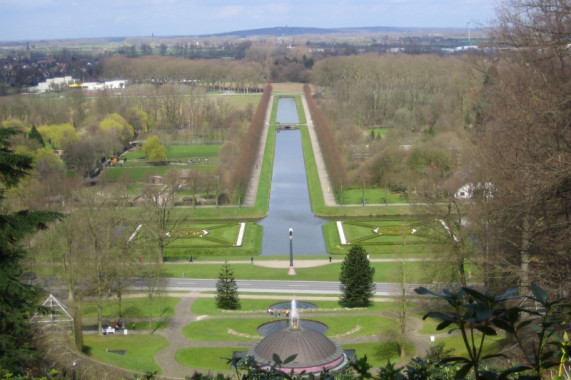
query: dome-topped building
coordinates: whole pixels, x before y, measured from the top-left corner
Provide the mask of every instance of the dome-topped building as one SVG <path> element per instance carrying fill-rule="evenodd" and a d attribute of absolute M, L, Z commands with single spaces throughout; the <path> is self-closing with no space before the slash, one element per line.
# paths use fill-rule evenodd
<path fill-rule="evenodd" d="M 303 372 L 308 373 L 319 373 L 325 370 L 334 370 L 342 368 L 346 365 L 347 361 L 343 348 L 338 344 L 332 341 L 320 332 L 308 328 L 300 327 L 298 323 L 298 317 L 295 305 L 295 300 L 293 300 L 289 326 L 278 330 L 265 337 L 256 345 L 249 350 L 247 355 L 253 357 L 259 364 L 263 366 L 267 364 L 268 368 L 274 362 L 273 355 L 277 354 L 282 361 L 293 355 L 297 355 L 295 360 L 286 364 L 281 367 L 282 370 L 287 371 L 293 370 L 296 375 Z"/>

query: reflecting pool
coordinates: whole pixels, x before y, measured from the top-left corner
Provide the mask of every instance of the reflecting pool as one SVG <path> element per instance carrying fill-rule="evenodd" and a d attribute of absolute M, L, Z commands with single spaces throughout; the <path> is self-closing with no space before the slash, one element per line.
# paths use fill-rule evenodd
<path fill-rule="evenodd" d="M 299 130 L 282 130 L 277 132 L 276 144 L 268 216 L 260 222 L 264 229 L 261 255 L 289 255 L 290 250 L 289 233 L 289 228 L 293 228 L 293 246 L 294 260 L 296 255 L 327 254 L 323 237 L 322 227 L 327 220 L 314 216 L 311 210 L 301 140 L 301 134 Z M 291 98 L 283 98 L 279 100 L 278 113 L 279 115 L 283 100 L 288 100 L 292 102 L 295 110 L 295 100 Z M 283 119 L 277 119 L 282 123 Z M 292 123 L 290 118 L 288 123 Z"/>
<path fill-rule="evenodd" d="M 300 122 L 298 117 L 296 101 L 294 98 L 287 97 L 285 98 L 280 98 L 278 101 L 278 106 L 276 114 L 276 122 L 280 124 L 296 124 Z"/>

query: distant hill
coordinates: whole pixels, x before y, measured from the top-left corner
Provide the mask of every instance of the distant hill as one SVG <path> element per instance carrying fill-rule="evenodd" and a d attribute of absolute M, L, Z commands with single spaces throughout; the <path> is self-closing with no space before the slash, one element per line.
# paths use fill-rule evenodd
<path fill-rule="evenodd" d="M 262 35 L 279 37 L 301 35 L 320 35 L 342 33 L 371 33 L 394 32 L 399 32 L 403 33 L 408 32 L 424 30 L 437 30 L 437 28 L 413 28 L 391 27 L 382 27 L 378 26 L 372 27 L 331 28 L 299 27 L 293 27 L 284 26 L 278 27 L 243 30 L 220 33 L 203 35 L 199 37 L 213 37 L 236 36 L 244 37 L 243 38 Z M 439 30 L 454 30 L 450 29 L 440 28 Z"/>

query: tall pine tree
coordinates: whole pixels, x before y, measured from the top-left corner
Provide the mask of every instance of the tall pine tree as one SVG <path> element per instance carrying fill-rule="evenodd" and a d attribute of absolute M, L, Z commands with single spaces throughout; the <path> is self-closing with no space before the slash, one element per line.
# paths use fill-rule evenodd
<path fill-rule="evenodd" d="M 23 283 L 21 278 L 22 272 L 21 261 L 26 253 L 20 243 L 26 236 L 40 229 L 45 228 L 47 223 L 59 217 L 58 213 L 28 210 L 9 212 L 4 204 L 4 194 L 7 189 L 17 185 L 20 180 L 29 173 L 33 166 L 33 159 L 28 156 L 14 153 L 10 148 L 11 144 L 10 138 L 20 132 L 12 128 L 0 128 L 0 368 L 11 370 L 16 370 L 24 368 L 34 359 L 34 349 L 31 338 L 33 334 L 28 320 L 38 308 L 38 302 L 40 295 L 40 289 Z"/>
<path fill-rule="evenodd" d="M 366 250 L 360 246 L 353 246 L 346 256 L 341 266 L 340 281 L 341 282 L 340 289 L 342 293 L 340 300 L 340 304 L 346 307 L 364 307 L 369 306 L 371 299 L 375 293 L 375 289 L 374 278 L 375 268 L 371 267 Z"/>
<path fill-rule="evenodd" d="M 30 140 L 34 140 L 38 142 L 41 146 L 41 147 L 45 147 L 45 143 L 42 137 L 42 136 L 34 125 L 33 125 L 28 135 L 28 137 Z"/>
<path fill-rule="evenodd" d="M 216 305 L 218 308 L 230 310 L 235 310 L 241 308 L 238 292 L 238 287 L 234 276 L 234 272 L 227 261 L 225 261 L 219 274 L 219 278 L 216 285 L 217 292 L 216 299 Z"/>

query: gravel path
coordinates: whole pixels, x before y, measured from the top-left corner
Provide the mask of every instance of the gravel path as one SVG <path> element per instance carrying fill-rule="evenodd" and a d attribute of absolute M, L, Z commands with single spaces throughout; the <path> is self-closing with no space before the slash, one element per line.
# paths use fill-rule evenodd
<path fill-rule="evenodd" d="M 324 200 L 324 204 L 328 207 L 337 206 L 328 174 L 315 130 L 305 95 L 301 95 L 301 99 L 306 117 L 309 134 L 315 158 L 318 175 L 322 189 Z"/>
<path fill-rule="evenodd" d="M 189 296 L 182 296 L 174 311 L 174 316 L 171 318 L 167 328 L 161 330 L 157 330 L 157 333 L 164 336 L 168 340 L 169 344 L 166 348 L 158 352 L 155 356 L 155 360 L 163 371 L 163 377 L 171 379 L 182 379 L 193 374 L 194 370 L 188 367 L 180 365 L 175 359 L 175 355 L 178 350 L 191 346 L 190 341 L 182 335 L 182 331 L 183 327 L 197 319 L 197 316 L 191 312 L 192 304 L 197 298 Z"/>

